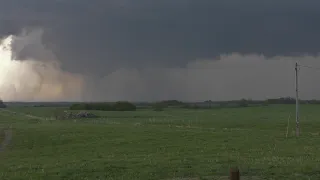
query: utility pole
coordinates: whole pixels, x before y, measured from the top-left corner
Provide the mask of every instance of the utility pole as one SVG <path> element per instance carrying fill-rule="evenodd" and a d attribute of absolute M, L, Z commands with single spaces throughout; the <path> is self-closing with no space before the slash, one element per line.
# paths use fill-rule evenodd
<path fill-rule="evenodd" d="M 296 61 L 295 68 L 295 83 L 296 99 L 296 137 L 299 137 L 300 133 L 299 118 L 299 98 L 298 83 L 298 64 Z"/>

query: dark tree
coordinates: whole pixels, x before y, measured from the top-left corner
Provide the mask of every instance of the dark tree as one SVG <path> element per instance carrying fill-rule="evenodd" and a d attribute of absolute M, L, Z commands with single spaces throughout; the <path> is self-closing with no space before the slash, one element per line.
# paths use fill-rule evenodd
<path fill-rule="evenodd" d="M 249 105 L 248 100 L 244 99 L 243 99 L 239 101 L 239 106 L 242 107 L 248 107 Z"/>
<path fill-rule="evenodd" d="M 162 111 L 169 106 L 167 106 L 167 105 L 161 102 L 157 102 L 159 103 L 152 104 L 154 105 L 152 106 L 154 111 Z"/>
<path fill-rule="evenodd" d="M 6 106 L 0 98 L 0 108 L 6 108 Z"/>

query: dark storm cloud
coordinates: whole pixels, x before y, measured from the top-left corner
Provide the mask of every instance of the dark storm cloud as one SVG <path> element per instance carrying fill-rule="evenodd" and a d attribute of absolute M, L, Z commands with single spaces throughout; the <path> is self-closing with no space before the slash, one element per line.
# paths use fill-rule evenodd
<path fill-rule="evenodd" d="M 0 0 L 0 34 L 5 35 L 19 32 L 22 28 L 35 27 L 42 27 L 45 33 L 44 38 L 45 44 L 54 51 L 64 68 L 70 71 L 104 73 L 109 70 L 119 67 L 160 66 L 184 66 L 187 62 L 200 58 L 211 58 L 224 53 L 238 52 L 243 53 L 261 53 L 267 56 L 284 55 L 300 53 L 316 54 L 320 48 L 320 2 L 315 0 L 245 0 L 241 1 L 233 0 L 12 0 L 8 1 Z"/>
<path fill-rule="evenodd" d="M 53 71 L 41 70 L 42 82 L 33 84 L 37 87 L 46 84 L 42 99 L 52 99 L 54 94 L 63 90 L 58 96 L 65 100 L 71 97 L 70 93 L 77 95 L 73 99 L 90 101 L 95 100 L 160 100 L 164 99 L 199 100 L 222 100 L 246 98 L 260 99 L 294 95 L 293 61 L 299 61 L 304 64 L 320 67 L 320 56 L 316 56 L 320 47 L 320 22 L 320 2 L 309 0 L 267 0 L 220 0 L 89 0 L 12 0 L 8 1 L 0 0 L 0 38 L 12 34 L 19 34 L 16 38 L 20 40 L 13 44 L 14 58 L 23 60 L 17 67 L 33 67 L 31 63 L 48 65 Z M 320 72 L 302 70 L 301 75 L 301 98 L 320 98 L 319 87 L 314 81 Z M 25 83 L 24 79 L 40 72 L 30 68 L 22 78 L 16 78 L 16 88 Z M 34 98 L 23 87 L 18 97 L 14 94 L 15 100 Z M 6 87 L 12 87 L 12 82 L 4 78 Z M 0 96 L 11 95 L 11 90 Z M 12 77 L 18 74 L 12 69 Z M 80 93 L 73 93 L 76 89 Z"/>

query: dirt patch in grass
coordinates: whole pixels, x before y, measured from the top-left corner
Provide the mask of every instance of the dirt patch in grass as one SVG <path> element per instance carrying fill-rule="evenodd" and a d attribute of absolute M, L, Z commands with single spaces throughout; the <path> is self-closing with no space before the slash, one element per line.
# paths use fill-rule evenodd
<path fill-rule="evenodd" d="M 3 141 L 5 138 L 5 133 L 3 129 L 0 129 L 0 142 L 3 142 Z M 1 143 L 1 144 L 2 144 L 2 143 Z"/>
<path fill-rule="evenodd" d="M 4 151 L 6 147 L 10 142 L 12 138 L 12 131 L 11 129 L 7 129 L 5 130 L 1 129 L 0 132 L 0 152 Z"/>

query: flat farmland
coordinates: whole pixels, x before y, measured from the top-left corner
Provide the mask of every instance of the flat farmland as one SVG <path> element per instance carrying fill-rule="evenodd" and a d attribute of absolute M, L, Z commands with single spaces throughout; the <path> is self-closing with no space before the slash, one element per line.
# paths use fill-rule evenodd
<path fill-rule="evenodd" d="M 229 167 L 239 166 L 243 179 L 320 179 L 320 157 L 319 153 L 320 145 L 320 105 L 301 105 L 301 137 L 295 138 L 295 105 L 272 105 L 261 107 L 231 108 L 199 110 L 173 109 L 167 109 L 158 112 L 150 109 L 141 109 L 131 112 L 90 111 L 100 117 L 97 118 L 62 120 L 52 120 L 55 112 L 68 110 L 64 108 L 46 107 L 12 107 L 0 111 L 0 141 L 6 141 L 6 133 L 11 132 L 11 136 L 7 144 L 1 145 L 0 160 L 0 179 L 34 179 L 66 179 L 70 180 L 91 179 L 183 179 L 228 179 Z"/>

